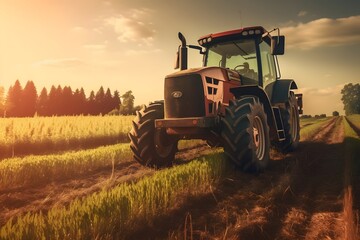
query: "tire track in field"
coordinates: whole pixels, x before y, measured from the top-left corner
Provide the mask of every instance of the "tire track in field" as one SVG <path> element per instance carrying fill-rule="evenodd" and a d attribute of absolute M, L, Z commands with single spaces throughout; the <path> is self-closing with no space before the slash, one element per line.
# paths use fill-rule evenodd
<path fill-rule="evenodd" d="M 271 152 L 273 161 L 265 172 L 256 176 L 234 171 L 220 184 L 217 189 L 202 197 L 192 197 L 184 196 L 186 200 L 184 205 L 176 208 L 164 218 L 156 220 L 152 225 L 157 227 L 144 227 L 128 239 L 166 238 L 171 235 L 170 239 L 184 239 L 184 231 L 195 239 L 343 239 L 344 232 L 342 214 L 343 174 L 344 170 L 342 138 L 343 134 L 340 118 L 334 118 L 309 139 L 300 143 L 299 149 L 295 152 L 284 155 L 276 151 Z M 191 216 L 192 221 L 185 223 L 186 216 Z"/>
<path fill-rule="evenodd" d="M 333 117 L 328 123 L 321 127 L 317 133 L 309 140 L 311 141 L 315 141 L 328 143 L 341 143 L 343 140 L 344 136 L 344 132 L 339 130 L 340 131 L 335 131 L 339 129 L 337 129 L 336 124 L 340 124 L 342 120 L 342 117 Z M 335 140 L 337 136 L 341 136 L 338 139 L 334 141 Z"/>
<path fill-rule="evenodd" d="M 300 159 L 295 169 L 291 186 L 294 194 L 289 199 L 291 210 L 287 213 L 280 235 L 288 236 L 284 239 L 343 239 L 342 203 L 344 163 L 343 154 L 344 149 L 342 145 L 344 133 L 341 123 L 341 118 L 335 118 L 330 122 L 321 128 L 317 134 L 313 136 L 312 141 L 305 142 L 302 151 Z M 298 229 L 294 229 L 294 222 L 296 223 Z"/>
<path fill-rule="evenodd" d="M 156 171 L 143 166 L 131 159 L 129 159 L 113 167 L 115 168 L 107 167 L 93 171 L 81 176 L 74 176 L 73 178 L 48 182 L 41 186 L 25 187 L 0 191 L 0 226 L 4 225 L 12 216 L 19 216 L 28 212 L 36 212 L 40 211 L 45 212 L 55 206 L 65 206 L 75 199 L 89 195 L 104 189 L 108 189 L 125 182 L 132 182 L 144 177 L 152 174 Z M 209 147 L 203 144 L 197 146 L 187 147 L 182 149 L 177 154 L 175 164 L 183 164 L 197 157 L 207 154 L 211 151 Z"/>

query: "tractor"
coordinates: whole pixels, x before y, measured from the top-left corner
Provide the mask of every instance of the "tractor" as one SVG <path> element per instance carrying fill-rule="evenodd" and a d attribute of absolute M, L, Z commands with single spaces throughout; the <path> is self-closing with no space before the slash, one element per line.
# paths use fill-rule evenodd
<path fill-rule="evenodd" d="M 299 114 L 302 114 L 302 94 L 295 94 L 298 85 L 292 79 L 281 79 L 277 55 L 283 55 L 285 48 L 285 37 L 281 35 L 278 28 L 269 32 L 260 26 L 255 26 L 201 36 L 198 41 L 199 45 L 187 45 L 185 37 L 179 32 L 178 36 L 181 42 L 177 54 L 175 68 L 180 70 L 165 77 L 164 92 L 164 100 L 152 102 L 136 113 L 131 132 L 128 134 L 131 142 L 130 147 L 133 153 L 134 159 L 143 165 L 156 168 L 161 168 L 171 166 L 175 157 L 178 141 L 182 139 L 204 139 L 210 147 L 223 147 L 226 158 L 238 168 L 246 172 L 260 172 L 266 168 L 270 160 L 270 146 L 274 146 L 285 152 L 292 151 L 298 146 L 300 135 Z M 188 69 L 188 48 L 197 50 L 203 57 L 203 67 Z"/>

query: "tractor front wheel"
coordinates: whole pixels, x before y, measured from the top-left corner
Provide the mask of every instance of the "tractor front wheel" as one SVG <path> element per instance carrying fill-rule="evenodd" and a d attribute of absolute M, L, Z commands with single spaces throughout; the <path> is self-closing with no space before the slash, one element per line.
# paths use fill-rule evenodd
<path fill-rule="evenodd" d="M 133 126 L 131 132 L 128 134 L 131 141 L 130 143 L 130 147 L 133 153 L 134 159 L 142 165 L 157 168 L 161 168 L 171 166 L 174 159 L 177 148 L 177 140 L 172 137 L 167 135 L 165 129 L 159 129 L 155 128 L 155 120 L 164 118 L 164 104 L 162 101 L 158 101 L 150 104 L 150 105 L 137 112 L 137 117 L 132 122 Z"/>
<path fill-rule="evenodd" d="M 238 100 L 231 101 L 229 107 L 226 108 L 226 114 L 224 118 L 222 118 L 222 131 L 221 135 L 223 140 L 224 151 L 229 160 L 230 160 L 244 171 L 249 172 L 258 172 L 266 168 L 269 162 L 270 141 L 269 134 L 269 127 L 267 123 L 267 117 L 262 104 L 256 99 L 252 97 L 248 97 Z"/>

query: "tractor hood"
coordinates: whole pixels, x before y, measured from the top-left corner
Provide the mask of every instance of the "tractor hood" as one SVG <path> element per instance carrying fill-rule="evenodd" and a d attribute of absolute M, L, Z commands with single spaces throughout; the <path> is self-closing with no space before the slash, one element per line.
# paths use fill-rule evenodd
<path fill-rule="evenodd" d="M 188 69 L 176 72 L 165 77 L 164 98 L 165 102 L 165 119 L 170 118 L 186 118 L 193 117 L 216 116 L 218 109 L 219 102 L 223 102 L 223 98 L 228 96 L 223 94 L 225 82 L 227 87 L 232 86 L 240 85 L 240 75 L 235 71 L 219 67 L 203 67 L 201 68 L 196 68 Z"/>

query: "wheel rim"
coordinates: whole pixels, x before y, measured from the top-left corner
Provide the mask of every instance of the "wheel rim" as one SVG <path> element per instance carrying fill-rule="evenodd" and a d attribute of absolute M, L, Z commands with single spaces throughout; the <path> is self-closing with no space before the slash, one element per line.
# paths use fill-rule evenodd
<path fill-rule="evenodd" d="M 254 119 L 253 130 L 253 139 L 255 147 L 255 151 L 257 158 L 257 159 L 262 160 L 265 154 L 265 147 L 266 149 L 265 142 L 265 137 L 264 126 L 261 120 L 257 115 Z"/>
<path fill-rule="evenodd" d="M 154 140 L 155 148 L 156 152 L 160 157 L 165 158 L 169 156 L 173 149 L 173 142 L 169 140 L 164 131 L 165 130 L 160 130 L 156 129 L 155 131 Z"/>
<path fill-rule="evenodd" d="M 297 116 L 295 106 L 292 106 L 291 111 L 290 127 L 290 131 L 291 137 L 293 142 L 295 142 L 297 138 L 298 131 Z"/>

